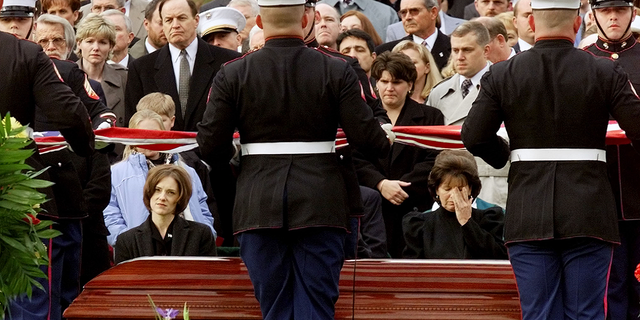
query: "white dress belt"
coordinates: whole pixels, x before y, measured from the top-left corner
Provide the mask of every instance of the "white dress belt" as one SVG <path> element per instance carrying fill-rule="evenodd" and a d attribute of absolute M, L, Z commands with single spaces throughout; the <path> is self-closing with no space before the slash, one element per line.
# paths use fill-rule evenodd
<path fill-rule="evenodd" d="M 517 149 L 511 151 L 511 162 L 524 161 L 597 161 L 606 162 L 606 154 L 605 150 L 597 149 L 565 148 L 541 148 L 539 149 Z"/>
<path fill-rule="evenodd" d="M 302 154 L 312 154 L 335 153 L 335 141 L 321 141 L 319 142 L 278 142 L 256 143 L 241 144 L 242 156 L 255 155 L 279 155 Z"/>

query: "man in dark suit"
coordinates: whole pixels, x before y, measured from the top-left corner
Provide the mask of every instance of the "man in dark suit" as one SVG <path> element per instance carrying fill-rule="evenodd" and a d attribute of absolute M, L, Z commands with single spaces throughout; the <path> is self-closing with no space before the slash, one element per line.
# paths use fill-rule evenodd
<path fill-rule="evenodd" d="M 513 47 L 514 51 L 517 53 L 530 49 L 534 44 L 534 32 L 531 28 L 528 21 L 529 17 L 532 13 L 531 0 L 521 0 L 516 2 L 514 6 L 514 17 L 513 21 L 518 33 L 518 42 Z"/>
<path fill-rule="evenodd" d="M 118 10 L 113 9 L 104 11 L 101 15 L 107 20 L 111 22 L 115 27 L 116 33 L 116 42 L 113 51 L 112 57 L 107 63 L 117 63 L 128 69 L 135 59 L 129 53 L 129 47 L 134 39 L 134 35 L 131 28 L 131 20 L 125 14 Z"/>
<path fill-rule="evenodd" d="M 164 33 L 168 41 L 168 45 L 154 52 L 135 61 L 129 70 L 125 100 L 125 120 L 126 124 L 135 111 L 137 103 L 144 95 L 154 92 L 160 92 L 170 95 L 174 100 L 176 107 L 176 118 L 174 130 L 185 131 L 196 131 L 196 124 L 201 121 L 206 106 L 207 96 L 213 78 L 222 64 L 240 56 L 237 52 L 210 45 L 198 37 L 196 33 L 199 21 L 196 5 L 192 0 L 164 0 L 159 5 L 159 13 L 163 23 Z"/>
<path fill-rule="evenodd" d="M 383 44 L 379 46 L 375 49 L 377 56 L 384 52 L 392 50 L 398 43 L 404 40 L 410 40 L 423 45 L 427 47 L 431 53 L 437 65 L 440 70 L 446 66 L 451 51 L 450 38 L 437 29 L 436 24 L 439 8 L 437 0 L 403 0 L 400 5 L 401 9 L 399 12 L 402 18 L 402 22 L 405 30 L 409 35 L 401 39 Z"/>

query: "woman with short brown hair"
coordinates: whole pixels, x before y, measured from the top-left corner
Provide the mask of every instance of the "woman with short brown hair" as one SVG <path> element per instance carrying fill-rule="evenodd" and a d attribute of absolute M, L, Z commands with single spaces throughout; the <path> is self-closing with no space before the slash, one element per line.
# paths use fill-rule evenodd
<path fill-rule="evenodd" d="M 172 165 L 160 165 L 150 169 L 144 186 L 143 201 L 150 214 L 146 221 L 137 227 L 119 235 L 115 248 L 115 262 L 118 263 L 142 256 L 216 256 L 216 251 L 215 241 L 210 229 L 205 225 L 197 222 L 184 220 L 180 215 L 187 207 L 192 191 L 190 176 L 183 167 Z"/>

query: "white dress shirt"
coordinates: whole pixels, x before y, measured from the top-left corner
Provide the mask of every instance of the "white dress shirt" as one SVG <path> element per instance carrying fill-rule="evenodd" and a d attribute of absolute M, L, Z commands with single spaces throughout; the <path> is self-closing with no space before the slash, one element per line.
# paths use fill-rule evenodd
<path fill-rule="evenodd" d="M 154 46 L 149 43 L 149 39 L 150 38 L 146 37 L 145 42 L 145 47 L 147 51 L 149 54 L 157 50 Z"/>
<path fill-rule="evenodd" d="M 472 77 L 470 79 L 472 83 L 472 85 L 470 89 L 476 88 L 480 85 L 480 81 L 483 75 L 488 71 L 491 64 L 490 62 L 487 62 L 487 65 L 481 70 Z M 463 82 L 468 79 L 461 75 L 459 78 L 459 86 L 461 87 Z"/>
<path fill-rule="evenodd" d="M 429 51 L 431 51 L 434 45 L 437 38 L 437 34 L 438 34 L 437 30 L 430 35 L 430 36 L 425 39 L 423 39 L 415 35 L 411 35 L 413 36 L 413 41 L 416 43 L 421 44 L 426 41 L 426 46 Z"/>

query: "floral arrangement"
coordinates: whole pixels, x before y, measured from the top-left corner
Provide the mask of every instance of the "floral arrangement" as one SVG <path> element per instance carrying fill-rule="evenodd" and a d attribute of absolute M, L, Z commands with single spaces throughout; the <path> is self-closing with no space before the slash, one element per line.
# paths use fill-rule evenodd
<path fill-rule="evenodd" d="M 24 149 L 32 143 L 26 133 L 27 129 L 8 115 L 0 119 L 0 306 L 2 310 L 0 314 L 0 319 L 4 319 L 9 303 L 13 300 L 25 294 L 31 298 L 33 287 L 45 290 L 36 279 L 47 277 L 40 267 L 48 264 L 47 249 L 41 240 L 55 237 L 60 233 L 50 228 L 52 221 L 41 221 L 36 217 L 42 203 L 46 201 L 44 194 L 40 193 L 36 189 L 51 186 L 51 182 L 35 179 L 41 172 L 33 172 L 33 168 L 24 162 L 33 154 L 34 150 Z"/>
<path fill-rule="evenodd" d="M 173 320 L 179 315 L 180 311 L 172 308 L 168 309 L 164 309 L 157 307 L 149 294 L 148 296 L 149 301 L 155 314 L 156 320 Z M 185 301 L 183 312 L 183 320 L 190 320 L 189 315 L 189 310 Z"/>

